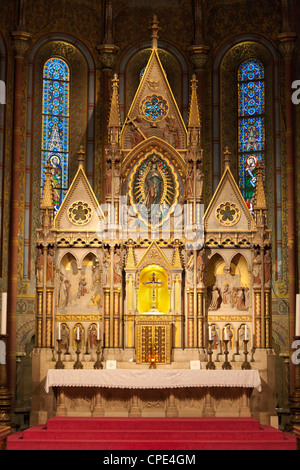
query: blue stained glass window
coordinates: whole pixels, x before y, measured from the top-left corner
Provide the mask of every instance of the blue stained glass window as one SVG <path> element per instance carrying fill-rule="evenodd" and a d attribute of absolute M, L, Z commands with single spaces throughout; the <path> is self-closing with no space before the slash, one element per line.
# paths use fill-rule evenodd
<path fill-rule="evenodd" d="M 43 189 L 45 178 L 45 168 L 49 159 L 52 165 L 55 213 L 57 212 L 67 191 L 68 183 L 69 136 L 69 106 L 70 84 L 70 73 L 69 68 L 65 61 L 59 58 L 51 58 L 44 64 L 43 83 L 43 99 L 42 122 L 42 176 L 41 181 Z"/>
<path fill-rule="evenodd" d="M 251 59 L 243 62 L 240 66 L 238 72 L 238 141 L 239 163 L 239 182 L 242 193 L 251 212 L 253 213 L 253 207 L 257 177 L 257 166 L 260 162 L 264 170 L 265 162 L 265 80 L 264 66 L 257 60 Z"/>

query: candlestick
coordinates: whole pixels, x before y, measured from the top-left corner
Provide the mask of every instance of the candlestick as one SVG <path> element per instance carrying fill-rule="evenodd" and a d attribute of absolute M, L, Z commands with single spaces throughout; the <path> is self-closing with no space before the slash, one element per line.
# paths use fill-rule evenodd
<path fill-rule="evenodd" d="M 242 370 L 248 370 L 252 369 L 250 364 L 247 359 L 248 351 L 247 345 L 249 341 L 245 339 L 244 342 L 244 351 L 245 359 L 242 365 Z"/>
<path fill-rule="evenodd" d="M 58 340 L 57 338 L 58 348 L 57 352 L 58 356 L 58 359 L 55 366 L 55 369 L 64 369 L 64 364 L 62 360 L 61 359 L 62 352 L 61 349 L 61 344 L 62 340 L 60 337 Z"/>
<path fill-rule="evenodd" d="M 209 359 L 207 364 L 206 367 L 207 370 L 215 370 L 215 365 L 212 360 L 212 353 L 213 355 L 212 346 L 213 340 L 209 340 L 208 343 L 209 343 L 208 352 Z"/>
<path fill-rule="evenodd" d="M 79 348 L 81 341 L 80 339 L 75 339 L 77 348 L 76 351 L 77 359 L 75 363 L 74 364 L 73 368 L 76 369 L 81 369 L 83 368 L 83 364 L 81 362 L 79 358 L 81 352 Z"/>
<path fill-rule="evenodd" d="M 97 349 L 96 351 L 97 355 L 97 359 L 95 363 L 94 364 L 94 369 L 103 369 L 103 363 L 102 365 L 103 355 L 102 357 L 103 352 L 101 346 L 101 340 L 99 339 L 96 340 L 97 345 Z"/>
<path fill-rule="evenodd" d="M 224 352 L 225 358 L 225 360 L 222 366 L 222 369 L 227 370 L 233 369 L 229 361 L 228 360 L 228 355 L 229 353 L 228 348 L 228 344 L 229 340 L 227 339 L 224 340 L 225 348 Z"/>
<path fill-rule="evenodd" d="M 1 333 L 2 335 L 6 335 L 7 331 L 7 293 L 2 293 L 2 299 L 1 318 Z"/>

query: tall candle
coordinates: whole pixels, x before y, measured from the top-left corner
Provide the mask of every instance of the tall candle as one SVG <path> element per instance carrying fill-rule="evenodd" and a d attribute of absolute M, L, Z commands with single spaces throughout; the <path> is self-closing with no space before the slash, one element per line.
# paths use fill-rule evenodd
<path fill-rule="evenodd" d="M 79 334 L 79 327 L 77 327 L 77 340 L 79 340 L 80 339 Z"/>
<path fill-rule="evenodd" d="M 97 330 L 97 340 L 101 339 L 100 338 L 100 326 L 98 323 Z"/>
<path fill-rule="evenodd" d="M 225 325 L 225 332 L 224 330 L 225 335 L 225 339 L 227 342 L 228 338 L 227 331 L 227 327 Z"/>
<path fill-rule="evenodd" d="M 2 300 L 1 319 L 1 334 L 6 335 L 7 331 L 7 293 L 2 293 Z"/>
<path fill-rule="evenodd" d="M 248 337 L 247 332 L 247 325 L 245 325 L 245 340 L 248 340 L 248 338 L 247 335 Z"/>
<path fill-rule="evenodd" d="M 300 294 L 297 294 L 296 297 L 296 318 L 295 335 L 298 337 L 300 337 Z"/>
<path fill-rule="evenodd" d="M 61 323 L 58 323 L 58 340 L 61 340 Z"/>
<path fill-rule="evenodd" d="M 209 326 L 209 340 L 213 339 L 212 338 L 211 331 L 211 326 Z"/>

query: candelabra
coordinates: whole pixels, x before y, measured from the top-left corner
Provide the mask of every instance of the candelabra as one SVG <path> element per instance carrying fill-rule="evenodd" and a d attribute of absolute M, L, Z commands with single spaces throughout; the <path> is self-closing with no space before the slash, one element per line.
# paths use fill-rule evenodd
<path fill-rule="evenodd" d="M 207 351 L 209 358 L 208 362 L 206 366 L 206 369 L 211 370 L 215 370 L 215 365 L 213 361 L 212 360 L 212 353 L 213 355 L 212 346 L 213 340 L 208 340 L 209 348 L 208 346 L 208 351 Z"/>
<path fill-rule="evenodd" d="M 225 354 L 225 360 L 222 366 L 222 369 L 229 370 L 233 368 L 228 360 L 228 355 L 229 353 L 228 348 L 228 344 L 229 340 L 228 339 L 223 341 L 225 345 L 224 356 Z"/>
<path fill-rule="evenodd" d="M 7 377 L 6 354 L 6 347 L 7 335 L 2 335 L 1 333 L 0 338 L 0 425 L 7 426 L 11 426 L 11 421 L 8 413 L 11 407 L 11 395 L 7 387 Z"/>
<path fill-rule="evenodd" d="M 62 339 L 57 339 L 58 347 L 57 352 L 58 358 L 55 367 L 55 369 L 64 369 L 64 364 L 62 360 L 61 359 L 62 352 L 61 349 L 61 345 Z"/>
<path fill-rule="evenodd" d="M 242 369 L 244 370 L 248 370 L 252 369 L 250 364 L 247 359 L 247 357 L 249 353 L 247 345 L 248 345 L 249 340 L 245 340 L 244 338 L 244 353 L 245 359 L 242 365 Z"/>
<path fill-rule="evenodd" d="M 102 349 L 100 345 L 101 345 L 101 340 L 99 339 L 96 340 L 97 345 L 97 349 L 96 351 L 97 355 L 97 359 L 95 363 L 94 364 L 94 369 L 103 369 L 103 365 L 102 362 L 103 358 L 103 354 Z"/>
<path fill-rule="evenodd" d="M 76 351 L 77 359 L 75 363 L 74 364 L 73 368 L 76 369 L 82 369 L 83 367 L 83 366 L 82 362 L 81 362 L 79 357 L 81 352 L 80 349 L 81 340 L 79 339 L 77 339 L 75 340 L 76 344 Z"/>

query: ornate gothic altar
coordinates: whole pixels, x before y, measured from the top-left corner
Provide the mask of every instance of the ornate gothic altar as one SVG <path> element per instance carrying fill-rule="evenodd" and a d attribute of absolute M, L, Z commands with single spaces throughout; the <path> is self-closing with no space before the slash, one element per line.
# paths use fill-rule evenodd
<path fill-rule="evenodd" d="M 259 399 L 254 393 L 251 407 L 253 414 L 264 421 L 268 420 L 275 406 L 274 385 L 274 355 L 271 348 L 271 280 L 270 233 L 267 227 L 267 210 L 262 171 L 259 167 L 252 215 L 230 170 L 230 151 L 226 149 L 224 155 L 224 173 L 208 207 L 203 211 L 202 191 L 204 182 L 201 122 L 198 106 L 196 77 L 191 78 L 189 119 L 186 125 L 178 108 L 159 57 L 156 34 L 153 34 L 152 53 L 124 123 L 120 119 L 118 80 L 116 74 L 112 82 L 108 144 L 105 156 L 105 203 L 100 205 L 87 179 L 84 168 L 85 156 L 82 147 L 78 153 L 78 170 L 58 212 L 54 218 L 51 164 L 47 165 L 45 182 L 41 202 L 41 225 L 37 235 L 37 311 L 36 318 L 37 342 L 33 357 L 35 372 L 32 423 L 44 421 L 56 411 L 53 395 L 46 395 L 42 385 L 48 370 L 57 367 L 57 343 L 59 339 L 60 368 L 73 368 L 77 357 L 83 369 L 93 369 L 100 342 L 103 349 L 103 367 L 112 359 L 119 369 L 149 368 L 152 356 L 157 368 L 188 369 L 192 361 L 200 361 L 204 370 L 208 362 L 208 346 L 216 368 L 222 368 L 225 348 L 233 369 L 241 368 L 244 358 L 245 339 L 251 353 L 251 367 L 258 370 L 264 382 Z M 195 397 L 185 406 L 186 397 L 179 395 L 182 413 L 187 409 L 199 408 Z M 229 412 L 233 405 L 229 395 L 217 398 Z M 72 397 L 70 407 L 79 411 L 82 397 Z M 128 397 L 123 394 L 114 400 L 126 401 Z M 107 413 L 113 413 L 107 396 Z"/>

